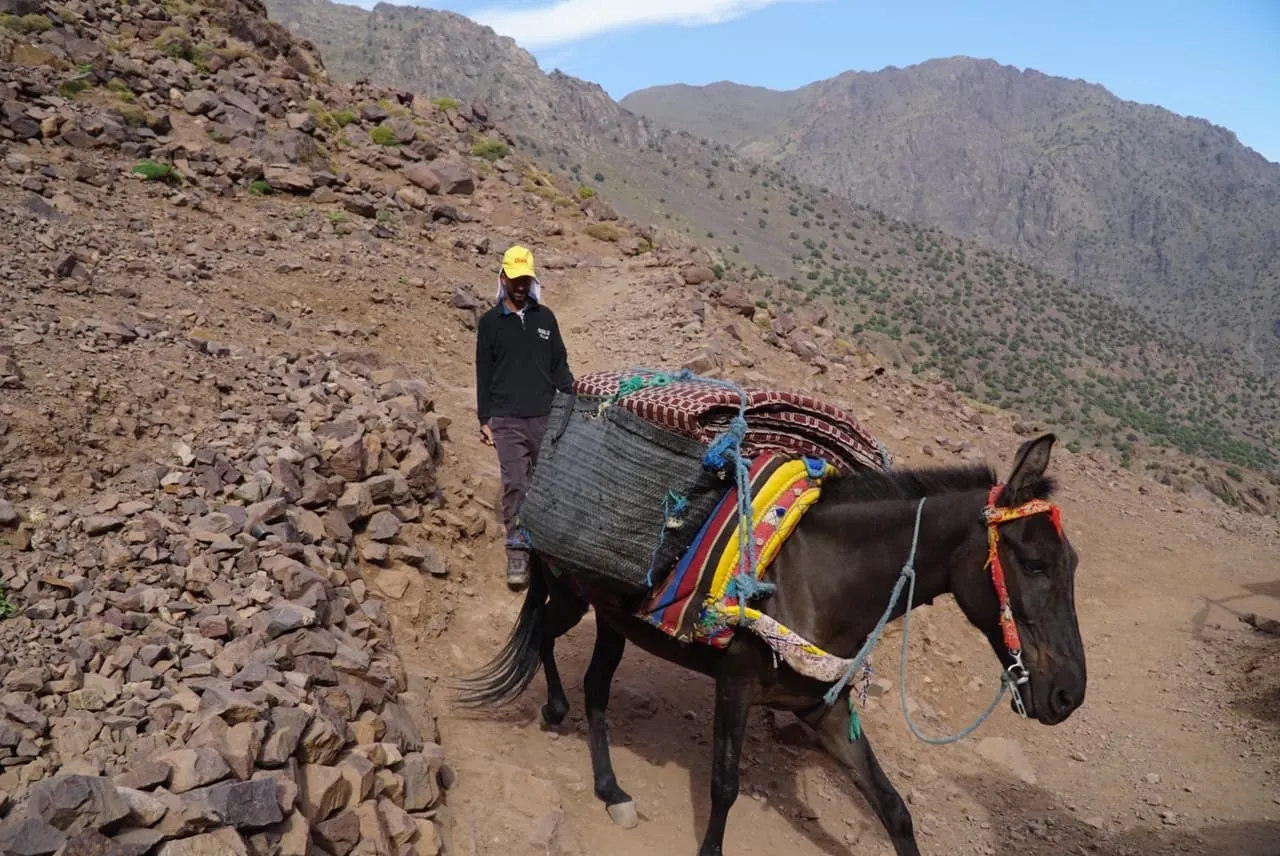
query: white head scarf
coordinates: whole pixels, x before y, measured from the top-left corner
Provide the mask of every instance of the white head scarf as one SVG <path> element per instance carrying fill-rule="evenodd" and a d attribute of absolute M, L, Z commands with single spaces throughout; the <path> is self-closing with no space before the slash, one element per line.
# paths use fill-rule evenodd
<path fill-rule="evenodd" d="M 540 282 L 536 276 L 530 286 L 529 295 L 534 302 L 541 303 L 541 291 Z M 507 297 L 502 275 L 500 270 L 498 280 L 498 290 L 495 298 L 495 302 L 501 302 Z"/>

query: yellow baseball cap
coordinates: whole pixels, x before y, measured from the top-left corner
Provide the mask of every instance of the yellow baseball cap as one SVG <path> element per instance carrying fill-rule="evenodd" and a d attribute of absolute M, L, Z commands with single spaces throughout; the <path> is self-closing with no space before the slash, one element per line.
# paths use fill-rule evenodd
<path fill-rule="evenodd" d="M 525 276 L 536 277 L 532 251 L 524 246 L 516 245 L 508 249 L 503 256 L 502 269 L 508 279 L 513 279 Z"/>

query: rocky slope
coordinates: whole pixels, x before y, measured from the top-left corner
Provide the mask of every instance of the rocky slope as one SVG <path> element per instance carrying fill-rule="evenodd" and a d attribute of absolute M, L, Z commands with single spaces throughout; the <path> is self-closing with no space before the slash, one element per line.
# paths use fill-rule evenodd
<path fill-rule="evenodd" d="M 437 854 L 450 840 L 441 795 L 452 779 L 429 707 L 410 687 L 385 608 L 420 578 L 445 578 L 451 546 L 484 533 L 484 509 L 439 482 L 449 420 L 436 414 L 431 383 L 366 346 L 378 335 L 361 312 L 345 323 L 335 308 L 318 330 L 298 331 L 315 310 L 287 297 L 289 281 L 326 281 L 331 296 L 372 270 L 387 278 L 360 292 L 369 305 L 405 306 L 418 241 L 465 261 L 490 255 L 491 235 L 472 226 L 492 195 L 523 208 L 522 228 L 563 233 L 552 204 L 531 191 L 554 187 L 529 161 L 504 158 L 507 143 L 484 121 L 483 107 L 442 110 L 402 92 L 329 86 L 319 56 L 267 19 L 255 0 L 179 4 L 16 1 L 0 5 L 0 188 L 6 306 L 0 329 L 0 755 L 0 852 L 19 854 Z M 441 297 L 446 327 L 461 327 L 475 296 L 450 284 Z M 401 256 L 389 266 L 382 243 L 399 244 Z M 571 203 L 572 215 L 588 226 L 586 207 Z M 614 218 L 618 239 L 641 246 Z"/>
<path fill-rule="evenodd" d="M 657 223 L 717 249 L 717 270 L 779 314 L 794 305 L 821 305 L 838 336 L 890 363 L 949 380 L 983 402 L 1017 409 L 1031 420 L 1051 420 L 1077 442 L 1109 449 L 1135 466 L 1153 468 L 1172 481 L 1205 485 L 1231 501 L 1267 508 L 1278 486 L 1249 471 L 1274 467 L 1274 426 L 1280 419 L 1280 389 L 1252 358 L 1212 347 L 1119 298 L 1100 295 L 940 232 L 894 219 L 800 180 L 784 169 L 764 168 L 724 146 L 667 130 L 618 106 L 598 87 L 559 73 L 543 74 L 527 51 L 454 13 L 380 4 L 371 12 L 322 0 L 270 0 L 272 17 L 321 46 L 336 77 L 367 77 L 422 92 L 434 99 L 481 99 L 512 130 L 518 147 L 569 174 L 584 194 L 604 192 L 620 213 Z M 1166 456 L 1170 446 L 1199 460 L 1174 462 Z"/>
<path fill-rule="evenodd" d="M 534 243 L 578 370 L 639 364 L 675 365 L 821 392 L 866 418 L 905 460 L 1005 458 L 1025 423 L 977 406 L 954 387 L 899 376 L 865 349 L 837 350 L 820 310 L 765 311 L 743 286 L 715 279 L 712 256 L 629 222 L 517 151 L 481 105 L 438 105 L 406 91 L 328 83 L 320 56 L 265 20 L 256 3 L 0 2 L 6 17 L 0 67 L 0 272 L 6 295 L 0 334 L 0 851 L 26 855 L 382 854 L 637 853 L 671 845 L 672 825 L 647 822 L 630 840 L 605 827 L 587 786 L 581 738 L 453 715 L 439 681 L 490 656 L 519 603 L 502 584 L 496 464 L 472 429 L 471 347 L 476 312 L 489 298 L 501 249 L 516 240 Z M 1216 725 L 1209 737 L 1172 727 L 1158 750 L 1198 771 L 1196 794 L 1169 789 L 1159 811 L 1205 820 L 1258 812 L 1266 792 L 1251 782 L 1274 744 L 1226 705 L 1245 670 L 1271 666 L 1237 659 L 1249 642 L 1228 627 L 1218 634 L 1229 656 L 1182 648 L 1164 603 L 1172 584 L 1137 557 L 1116 573 L 1091 574 L 1089 595 L 1124 612 L 1088 616 L 1122 637 L 1100 696 L 1125 688 L 1126 704 L 1099 703 L 1099 734 L 1116 735 L 1116 759 L 1147 758 L 1127 713 L 1151 671 L 1178 676 L 1182 658 L 1211 667 L 1205 698 L 1180 703 Z M 1275 523 L 1116 469 L 1103 454 L 1061 451 L 1057 466 L 1078 493 L 1079 545 L 1102 568 L 1118 537 L 1213 554 L 1191 564 L 1199 581 L 1265 572 L 1276 541 Z M 638 738 L 683 760 L 703 752 L 686 697 L 657 704 L 672 673 L 643 662 L 625 665 L 616 722 L 651 722 L 663 733 Z M 755 793 L 781 795 L 802 770 L 800 751 L 753 739 Z M 971 804 L 929 805 L 923 822 L 976 854 L 1003 845 L 973 822 Z M 787 816 L 745 799 L 747 856 L 793 847 Z M 958 657 L 936 637 L 955 630 L 942 610 L 920 618 L 926 640 L 912 666 L 940 676 Z M 994 825 L 1018 836 L 1097 844 L 1071 817 Z M 656 818 L 682 817 L 693 803 L 667 779 L 636 783 Z M 921 691 L 926 722 L 965 712 L 956 687 L 939 679 Z M 1185 839 L 1129 830 L 1117 812 L 1118 840 L 1151 844 L 1143 853 L 1204 852 Z M 1262 830 L 1206 831 L 1207 846 L 1253 855 Z M 1119 803 L 1114 770 L 1104 764 L 1074 782 Z M 965 749 L 958 762 L 1000 783 L 1000 767 Z M 1032 758 L 1054 756 L 1053 742 L 1027 747 Z M 1146 802 L 1137 822 L 1162 824 Z M 805 815 L 833 811 L 818 795 Z M 620 770 L 636 777 L 620 739 Z"/>
<path fill-rule="evenodd" d="M 1134 295 L 1155 315 L 1213 344 L 1229 347 L 1270 372 L 1280 365 L 1280 268 L 1274 250 L 1280 240 L 1280 168 L 1241 144 L 1229 130 L 1151 106 L 1120 100 L 1102 87 L 962 56 L 873 72 L 850 72 L 785 93 L 734 85 L 657 87 L 627 95 L 621 105 L 667 126 L 730 145 L 799 176 L 890 213 L 1014 255 L 1093 291 Z"/>

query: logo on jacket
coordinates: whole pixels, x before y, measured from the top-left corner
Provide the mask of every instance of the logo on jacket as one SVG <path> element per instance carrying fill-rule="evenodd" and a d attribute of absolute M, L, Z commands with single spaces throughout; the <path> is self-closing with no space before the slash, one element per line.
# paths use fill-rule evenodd
<path fill-rule="evenodd" d="M 541 339 L 545 340 L 549 340 L 550 336 L 550 330 L 547 328 L 537 328 L 537 331 Z"/>

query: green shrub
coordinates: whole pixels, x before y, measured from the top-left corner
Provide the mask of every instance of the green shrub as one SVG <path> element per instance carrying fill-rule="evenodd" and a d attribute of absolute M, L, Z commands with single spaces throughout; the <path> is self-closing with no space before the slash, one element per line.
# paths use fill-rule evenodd
<path fill-rule="evenodd" d="M 596 191 L 592 188 L 583 184 L 577 188 L 576 193 L 579 198 L 584 200 L 592 198 L 596 195 Z"/>
<path fill-rule="evenodd" d="M 143 160 L 133 167 L 132 172 L 140 175 L 149 181 L 162 181 L 168 183 L 176 183 L 180 181 L 180 177 L 177 171 L 172 165 L 158 163 L 151 160 Z"/>
<path fill-rule="evenodd" d="M 626 235 L 621 229 L 612 223 L 608 222 L 598 222 L 590 225 L 586 228 L 586 233 L 590 236 L 598 240 L 610 242 L 616 242 Z"/>
<path fill-rule="evenodd" d="M 50 30 L 54 24 L 46 17 L 38 14 L 19 16 L 7 14 L 0 14 L 0 27 L 24 34 L 30 34 L 44 32 Z"/>
<path fill-rule="evenodd" d="M 474 144 L 471 151 L 473 156 L 483 158 L 491 162 L 506 157 L 510 152 L 509 147 L 503 142 L 499 140 L 487 139 L 483 139 Z"/>
<path fill-rule="evenodd" d="M 187 32 L 180 27 L 174 26 L 165 29 L 156 39 L 154 44 L 161 52 L 175 59 L 194 60 L 196 56 L 195 46 Z"/>
<path fill-rule="evenodd" d="M 62 81 L 58 87 L 59 94 L 68 99 L 74 99 L 77 95 L 93 86 L 92 82 L 84 77 L 74 77 Z"/>
<path fill-rule="evenodd" d="M 270 183 L 265 180 L 260 179 L 254 181 L 249 185 L 248 192 L 252 195 L 262 196 L 274 193 L 274 190 Z"/>
<path fill-rule="evenodd" d="M 398 143 L 395 133 L 389 126 L 384 125 L 380 125 L 371 130 L 371 137 L 376 144 L 384 146 L 392 146 Z"/>
<path fill-rule="evenodd" d="M 454 98 L 446 96 L 442 96 L 432 100 L 433 105 L 442 111 L 447 110 L 458 110 L 460 107 L 460 102 Z"/>

